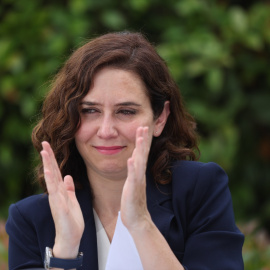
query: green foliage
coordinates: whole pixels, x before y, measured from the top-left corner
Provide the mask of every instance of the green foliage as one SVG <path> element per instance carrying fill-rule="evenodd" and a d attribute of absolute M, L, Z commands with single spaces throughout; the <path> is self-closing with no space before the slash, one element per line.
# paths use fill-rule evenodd
<path fill-rule="evenodd" d="M 248 219 L 256 215 L 270 232 L 270 203 L 269 199 L 270 181 L 270 79 L 269 75 L 270 43 L 270 5 L 259 1 L 236 5 L 234 1 L 194 0 L 125 0 L 110 0 L 90 1 L 86 0 L 48 1 L 3 0 L 0 9 L 1 26 L 0 31 L 0 122 L 1 126 L 0 141 L 0 164 L 1 178 L 0 215 L 7 217 L 7 208 L 9 204 L 35 192 L 36 188 L 31 183 L 33 179 L 31 172 L 33 165 L 34 155 L 31 144 L 31 131 L 39 114 L 42 101 L 49 88 L 49 82 L 73 49 L 79 46 L 88 39 L 110 31 L 134 30 L 144 32 L 151 42 L 158 45 L 157 49 L 166 61 L 185 98 L 187 107 L 198 121 L 198 130 L 201 136 L 201 161 L 215 161 L 228 171 L 237 219 Z"/>
<path fill-rule="evenodd" d="M 241 231 L 245 233 L 246 237 L 244 246 L 243 251 L 243 255 L 245 270 L 252 270 L 256 269 L 265 270 L 270 270 L 269 257 L 270 259 L 270 240 L 269 236 L 264 229 L 259 229 L 257 221 L 253 220 L 249 222 L 240 226 Z"/>
<path fill-rule="evenodd" d="M 5 222 L 2 220 L 0 220 L 0 270 L 7 270 L 8 268 L 7 264 L 8 260 L 8 237 L 5 231 Z"/>

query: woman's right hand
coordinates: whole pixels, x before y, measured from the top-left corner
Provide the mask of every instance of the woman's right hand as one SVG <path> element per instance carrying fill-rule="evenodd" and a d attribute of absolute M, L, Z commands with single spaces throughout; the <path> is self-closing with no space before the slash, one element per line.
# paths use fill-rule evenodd
<path fill-rule="evenodd" d="M 80 242 L 84 229 L 84 221 L 81 209 L 76 197 L 74 183 L 71 176 L 65 176 L 63 181 L 60 170 L 50 145 L 48 142 L 42 142 L 43 149 L 41 152 L 44 170 L 44 176 L 47 188 L 49 200 L 49 203 L 55 226 L 56 235 L 53 250 L 53 256 L 60 258 L 76 258 L 78 254 Z"/>

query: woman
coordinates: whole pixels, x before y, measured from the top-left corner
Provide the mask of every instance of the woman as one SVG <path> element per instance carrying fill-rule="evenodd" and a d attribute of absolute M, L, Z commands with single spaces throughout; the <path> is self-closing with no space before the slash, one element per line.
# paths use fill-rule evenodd
<path fill-rule="evenodd" d="M 9 234 L 9 265 L 11 269 L 42 267 L 45 258 L 45 267 L 89 269 L 105 269 L 108 248 L 101 248 L 104 243 L 96 229 L 100 224 L 108 243 L 112 242 L 119 210 L 122 222 L 132 237 L 144 269 L 243 269 L 242 250 L 243 236 L 235 225 L 227 177 L 223 170 L 214 163 L 205 164 L 195 161 L 198 150 L 194 120 L 184 109 L 177 85 L 173 80 L 166 65 L 149 42 L 141 34 L 124 32 L 107 34 L 94 39 L 75 51 L 58 74 L 44 103 L 42 118 L 34 130 L 32 138 L 34 146 L 41 154 L 42 162 L 37 169 L 39 182 L 47 194 L 29 197 L 11 206 L 9 218 L 6 227 Z M 130 265 L 125 269 L 133 269 Z"/>

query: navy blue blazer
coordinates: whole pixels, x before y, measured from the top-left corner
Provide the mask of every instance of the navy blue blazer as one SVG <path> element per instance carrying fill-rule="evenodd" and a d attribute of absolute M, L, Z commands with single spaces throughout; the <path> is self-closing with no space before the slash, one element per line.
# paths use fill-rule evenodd
<path fill-rule="evenodd" d="M 244 269 L 242 257 L 242 248 L 244 237 L 235 224 L 232 202 L 226 173 L 215 163 L 204 163 L 189 161 L 180 161 L 175 163 L 172 169 L 172 183 L 165 185 L 156 186 L 151 175 L 147 172 L 147 205 L 153 221 L 164 236 L 175 255 L 187 270 L 240 270 Z M 6 226 L 6 230 L 9 235 L 9 270 L 28 268 L 43 267 L 44 253 L 46 246 L 52 247 L 54 245 L 55 231 L 54 224 L 48 202 L 48 196 L 43 194 L 32 196 L 10 206 L 9 217 Z M 79 270 L 98 270 L 98 262 L 96 233 L 92 207 L 91 193 L 89 189 L 77 190 L 77 197 L 82 210 L 85 222 L 85 228 L 79 249 L 84 253 L 83 265 Z"/>

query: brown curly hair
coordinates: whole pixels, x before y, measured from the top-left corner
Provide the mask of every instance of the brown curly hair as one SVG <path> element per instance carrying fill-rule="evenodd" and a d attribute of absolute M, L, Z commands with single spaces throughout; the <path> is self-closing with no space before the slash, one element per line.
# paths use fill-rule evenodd
<path fill-rule="evenodd" d="M 85 165 L 75 145 L 74 136 L 80 125 L 79 105 L 90 89 L 95 74 L 101 69 L 108 66 L 133 72 L 137 74 L 145 84 L 155 118 L 161 114 L 165 101 L 170 101 L 170 114 L 162 134 L 158 137 L 153 138 L 149 156 L 148 165 L 156 181 L 163 184 L 171 181 L 170 167 L 174 160 L 196 160 L 199 153 L 195 122 L 192 116 L 185 110 L 178 86 L 172 78 L 164 61 L 158 54 L 155 49 L 141 33 L 122 32 L 105 34 L 88 42 L 73 53 L 56 76 L 53 82 L 52 87 L 43 104 L 42 117 L 32 132 L 32 142 L 38 153 L 42 150 L 41 141 L 48 141 L 51 145 L 63 176 L 69 174 L 73 176 L 75 183 L 79 183 L 82 176 L 86 174 Z M 37 180 L 46 191 L 44 179 L 42 162 L 37 167 Z"/>

